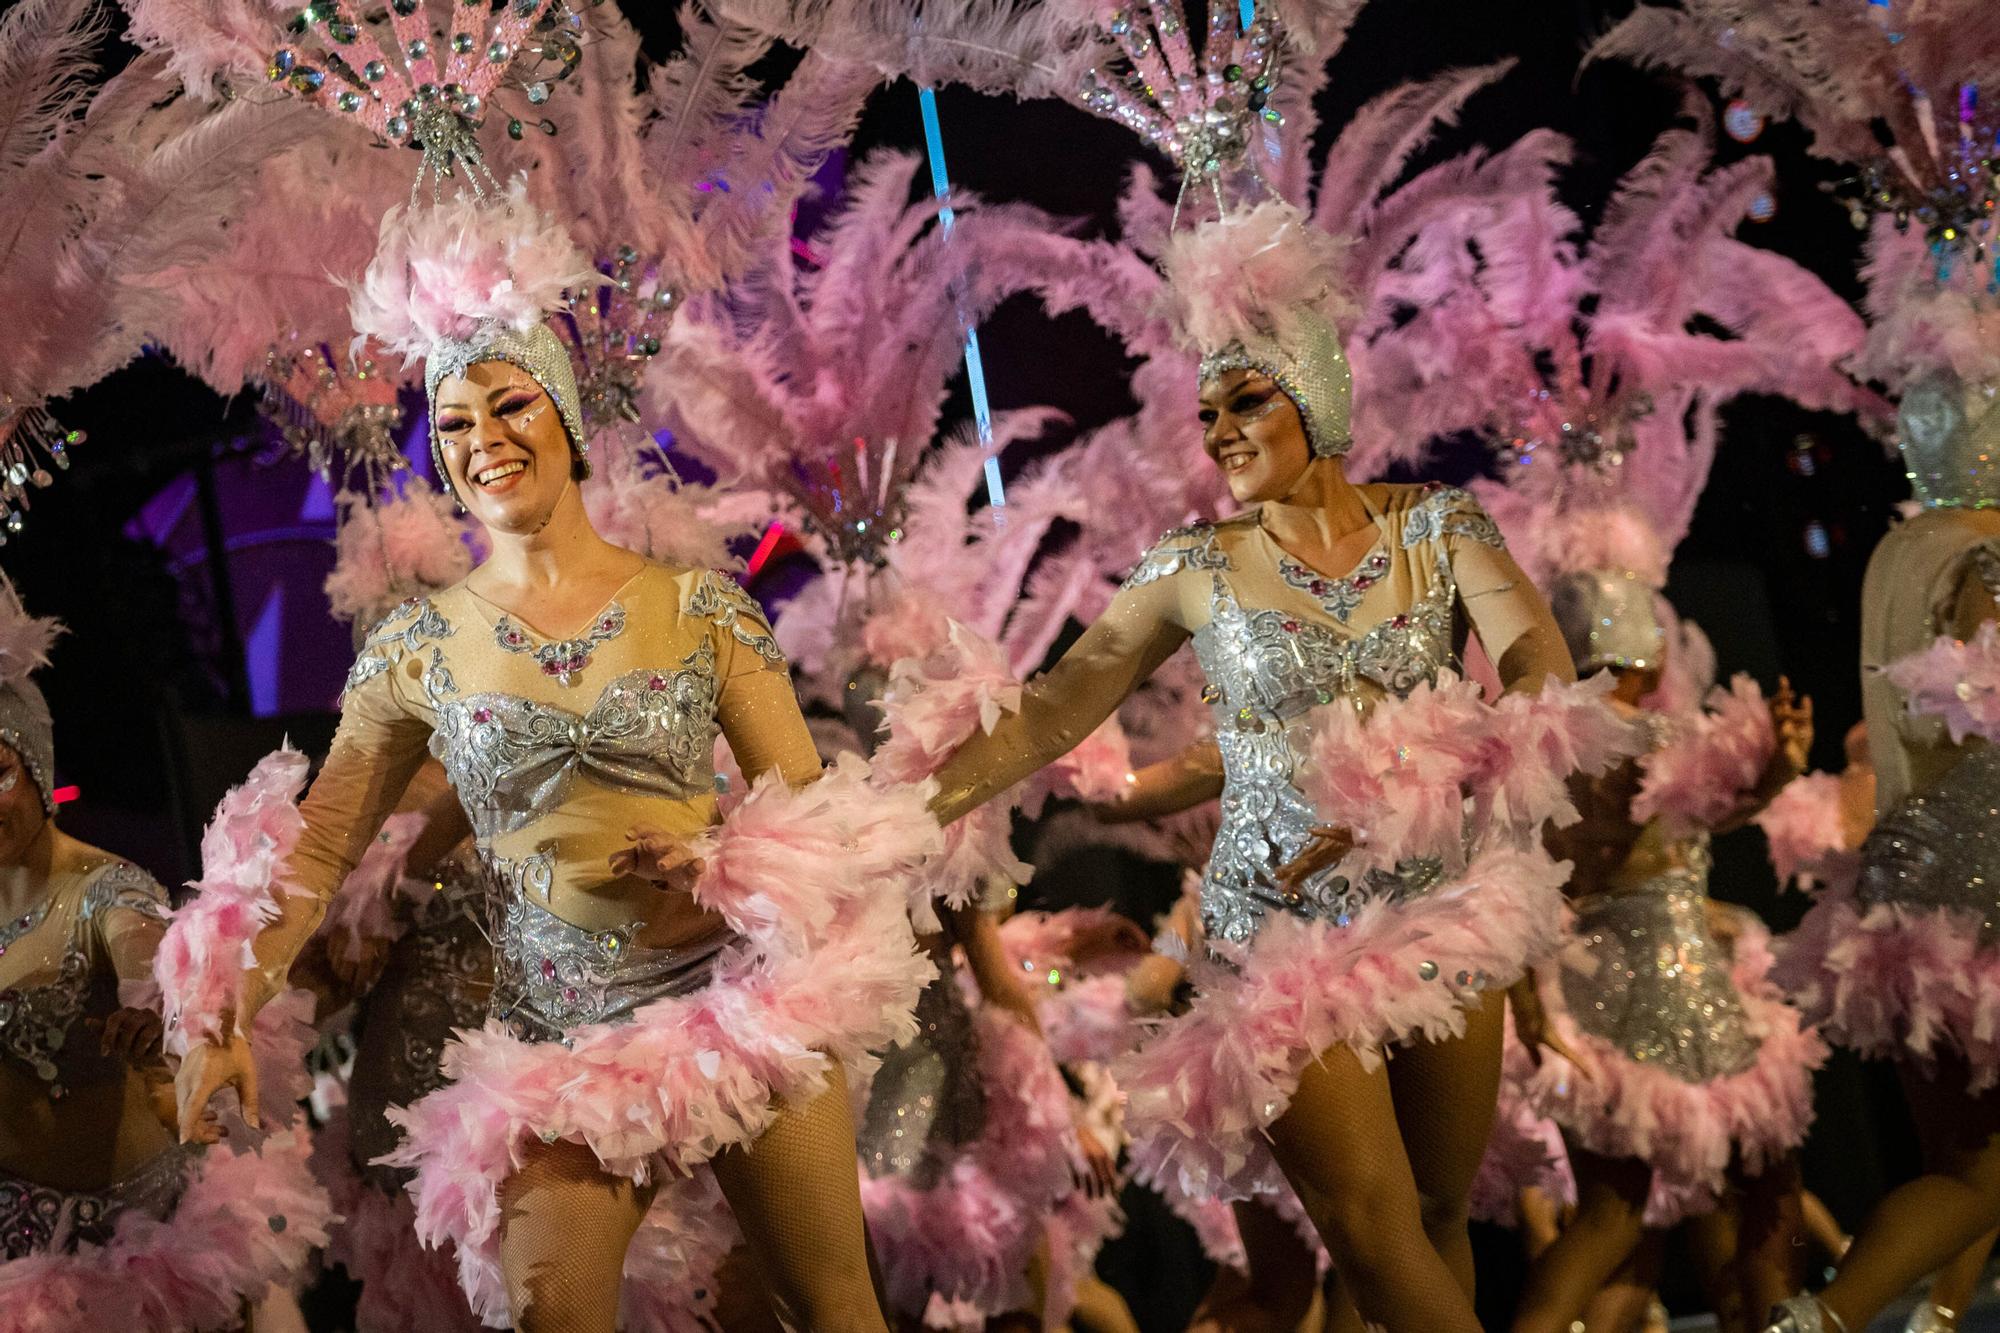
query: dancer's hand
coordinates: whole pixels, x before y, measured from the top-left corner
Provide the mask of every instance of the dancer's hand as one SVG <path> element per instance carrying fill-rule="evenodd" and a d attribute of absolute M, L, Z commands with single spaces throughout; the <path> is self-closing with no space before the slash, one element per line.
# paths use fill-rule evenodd
<path fill-rule="evenodd" d="M 1304 883 L 1317 874 L 1336 865 L 1352 851 L 1356 843 L 1355 835 L 1348 829 L 1322 825 L 1311 828 L 1311 840 L 1296 857 L 1276 870 L 1273 877 L 1287 901 L 1296 902 L 1302 897 Z"/>
<path fill-rule="evenodd" d="M 163 1025 L 160 1015 L 154 1009 L 142 1007 L 122 1007 L 103 1019 L 99 1050 L 106 1056 L 115 1056 L 134 1066 L 150 1063 L 159 1054 Z"/>
<path fill-rule="evenodd" d="M 1076 1185 L 1090 1198 L 1102 1198 L 1114 1195 L 1118 1188 L 1118 1172 L 1115 1152 L 1104 1144 L 1095 1132 L 1086 1126 L 1078 1125 L 1076 1131 L 1079 1165 L 1076 1175 Z"/>
<path fill-rule="evenodd" d="M 1555 1032 L 1550 1024 L 1531 972 L 1507 991 L 1508 1002 L 1511 1007 L 1516 1038 L 1521 1042 L 1535 1067 L 1541 1067 L 1544 1051 L 1552 1053 L 1566 1060 L 1576 1069 L 1579 1076 L 1588 1079 L 1588 1073 L 1575 1054 Z"/>
<path fill-rule="evenodd" d="M 646 828 L 634 828 L 627 831 L 632 846 L 611 855 L 608 863 L 615 874 L 633 876 L 651 881 L 662 890 L 684 892 L 691 891 L 705 868 L 703 861 L 692 852 L 685 841 L 673 835 Z"/>
<path fill-rule="evenodd" d="M 225 1087 L 235 1087 L 239 1098 L 242 1118 L 252 1130 L 259 1127 L 256 1075 L 248 1039 L 237 1030 L 233 1015 L 224 1015 L 223 1029 L 227 1037 L 192 1044 L 175 1074 L 177 1126 L 181 1142 L 210 1144 L 222 1137 L 220 1127 L 209 1108 L 212 1098 Z"/>
<path fill-rule="evenodd" d="M 1770 710 L 1777 743 L 1772 762 L 1773 770 L 1766 785 L 1774 791 L 1805 771 L 1814 737 L 1813 705 L 1810 698 L 1795 695 L 1788 678 L 1781 677 L 1778 691 L 1770 701 Z"/>

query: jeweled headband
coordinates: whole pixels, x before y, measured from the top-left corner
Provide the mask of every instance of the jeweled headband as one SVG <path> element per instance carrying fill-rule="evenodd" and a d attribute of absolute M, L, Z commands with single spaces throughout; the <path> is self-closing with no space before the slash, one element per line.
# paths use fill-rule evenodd
<path fill-rule="evenodd" d="M 462 376 L 472 365 L 487 361 L 504 361 L 528 373 L 553 400 L 568 437 L 573 455 L 584 463 L 584 476 L 588 475 L 588 442 L 583 424 L 577 378 L 567 347 L 558 335 L 543 322 L 521 331 L 496 322 L 468 339 L 443 339 L 434 343 L 425 360 L 425 387 L 430 418 L 429 440 L 433 463 L 440 485 L 452 490 L 436 428 L 436 395 L 438 386 L 446 376 Z"/>
<path fill-rule="evenodd" d="M 1657 616 L 1653 586 L 1632 571 L 1603 569 L 1568 572 L 1554 579 L 1549 588 L 1549 607 L 1562 633 L 1579 676 L 1605 668 L 1658 669 L 1664 664 L 1665 635 Z"/>
<path fill-rule="evenodd" d="M 1960 507 L 1985 508 L 2000 506 L 2000 409 L 2000 401 L 1983 389 L 1968 390 L 1955 374 L 1940 371 L 1915 381 L 1904 391 L 1898 409 L 1898 445 L 1916 498 L 1926 508 Z"/>
<path fill-rule="evenodd" d="M 1297 406 L 1313 456 L 1340 457 L 1351 448 L 1352 372 L 1335 330 L 1324 320 L 1311 316 L 1300 320 L 1289 350 L 1273 339 L 1250 336 L 1236 339 L 1202 358 L 1199 377 L 1204 385 L 1225 372 L 1252 368 L 1270 376 Z"/>

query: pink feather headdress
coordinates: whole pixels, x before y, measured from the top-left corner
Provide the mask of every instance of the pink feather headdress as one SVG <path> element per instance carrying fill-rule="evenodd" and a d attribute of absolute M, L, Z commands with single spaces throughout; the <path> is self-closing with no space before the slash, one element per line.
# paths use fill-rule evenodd
<path fill-rule="evenodd" d="M 54 618 L 29 615 L 10 581 L 0 573 L 0 742 L 15 750 L 40 794 L 45 814 L 54 815 L 53 786 L 54 769 L 52 721 L 46 702 L 32 679 L 32 672 L 48 665 L 50 649 L 64 627 Z"/>

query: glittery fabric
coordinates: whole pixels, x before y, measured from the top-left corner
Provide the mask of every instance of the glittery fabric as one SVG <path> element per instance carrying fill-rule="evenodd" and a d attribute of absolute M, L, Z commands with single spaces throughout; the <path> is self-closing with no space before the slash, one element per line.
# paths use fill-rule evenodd
<path fill-rule="evenodd" d="M 444 1082 L 438 1061 L 454 1030 L 480 1027 L 487 1015 L 495 965 L 485 926 L 488 875 L 469 857 L 448 865 L 438 880 L 438 892 L 418 906 L 411 930 L 393 945 L 379 979 L 362 1002 L 356 1026 L 356 1053 L 348 1090 L 349 1145 L 354 1168 L 383 1190 L 399 1190 L 408 1173 L 370 1164 L 396 1147 L 401 1135 L 383 1114 L 389 1106 L 406 1106 Z"/>
<path fill-rule="evenodd" d="M 1247 334 L 1203 356 L 1199 373 L 1203 384 L 1230 370 L 1255 369 L 1272 377 L 1297 406 L 1313 455 L 1320 457 L 1339 457 L 1351 448 L 1352 371 L 1335 328 L 1312 311 L 1298 311 L 1293 316 L 1303 332 L 1289 348 L 1272 339 Z"/>
<path fill-rule="evenodd" d="M 163 919 L 168 905 L 162 888 L 142 870 L 123 861 L 101 862 L 52 886 L 49 898 L 18 935 L 0 945 L 0 977 L 10 978 L 0 990 L 0 1057 L 30 1072 L 45 1083 L 53 1099 L 73 1090 L 123 1079 L 127 1070 L 122 1058 L 102 1055 L 87 1025 L 118 1009 L 118 978 L 113 968 L 99 963 L 107 955 L 103 932 L 113 911 L 130 911 L 155 920 Z"/>
<path fill-rule="evenodd" d="M 647 1002 L 692 993 L 708 984 L 717 957 L 738 938 L 723 927 L 684 947 L 669 949 L 645 948 L 632 943 L 637 924 L 589 931 L 558 918 L 524 893 L 510 892 L 496 896 L 494 977 L 489 1012 L 518 1039 L 566 1041 L 568 1032 L 586 1025 L 624 1021 Z"/>
<path fill-rule="evenodd" d="M 1898 443 L 1913 490 L 1925 508 L 2000 506 L 2000 411 L 1994 410 L 2000 398 L 1991 386 L 1968 387 L 1947 371 L 1920 379 L 1905 389 L 1898 408 Z"/>
<path fill-rule="evenodd" d="M 486 361 L 503 361 L 528 373 L 547 393 L 556 406 L 576 458 L 587 458 L 588 445 L 581 412 L 581 398 L 573 365 L 562 339 L 544 323 L 523 333 L 495 323 L 466 341 L 441 341 L 434 345 L 425 362 L 425 388 L 430 419 L 428 430 L 433 464 L 441 484 L 451 489 L 435 427 L 437 387 L 446 376 L 462 376 L 472 365 Z"/>
<path fill-rule="evenodd" d="M 984 1093 L 978 1078 L 977 1042 L 972 1020 L 960 994 L 948 951 L 934 951 L 941 975 L 923 990 L 916 1008 L 918 1035 L 885 1053 L 872 1083 L 868 1104 L 857 1135 L 861 1163 L 871 1177 L 905 1176 L 918 1188 L 929 1188 L 936 1183 L 953 1150 L 975 1141 L 985 1124 Z"/>
<path fill-rule="evenodd" d="M 1550 608 L 1564 636 L 1579 676 L 1609 667 L 1642 669 L 1659 666 L 1665 637 L 1656 615 L 1653 589 L 1633 572 L 1622 570 L 1577 571 L 1557 577 L 1549 591 Z"/>
<path fill-rule="evenodd" d="M 134 1210 L 159 1220 L 169 1216 L 186 1182 L 198 1150 L 178 1146 L 163 1152 L 124 1180 L 97 1192 L 51 1188 L 0 1169 L 0 1251 L 9 1262 L 44 1253 L 72 1253 L 80 1244 L 103 1245 L 110 1241 L 119 1216 Z"/>
<path fill-rule="evenodd" d="M 1688 866 L 1651 877 L 1640 884 L 1574 901 L 1578 948 L 1565 958 L 1560 978 L 1564 1002 L 1577 1027 L 1606 1041 L 1628 1058 L 1664 1070 L 1689 1083 L 1702 1083 L 1741 1072 L 1754 1064 L 1760 1044 L 1748 1030 L 1743 1005 L 1732 980 L 1730 960 L 1709 933 L 1706 921 L 1708 861 L 1705 842 L 1687 848 Z"/>
<path fill-rule="evenodd" d="M 54 764 L 52 720 L 44 698 L 35 683 L 25 677 L 0 686 L 0 741 L 16 752 L 37 789 L 45 815 L 53 817 L 56 808 L 53 796 Z"/>
<path fill-rule="evenodd" d="M 1878 822 L 1864 845 L 1857 896 L 1864 906 L 1887 904 L 1924 909 L 1952 908 L 1980 914 L 1983 939 L 1990 942 L 2000 930 L 2000 747 L 1976 745 L 1936 786 L 1910 795 Z"/>

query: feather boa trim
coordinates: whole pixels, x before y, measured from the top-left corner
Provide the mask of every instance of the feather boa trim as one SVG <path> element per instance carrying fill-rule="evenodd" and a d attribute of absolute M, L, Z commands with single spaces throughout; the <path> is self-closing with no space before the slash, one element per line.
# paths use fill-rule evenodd
<path fill-rule="evenodd" d="M 1069 1093 L 1043 1044 L 1019 1022 L 986 1006 L 974 1011 L 979 1075 L 987 1107 L 981 1135 L 952 1156 L 932 1186 L 923 1189 L 901 1176 L 861 1177 L 861 1195 L 891 1306 L 933 1328 L 980 1329 L 991 1316 L 1029 1308 L 1028 1264 L 1060 1200 L 1074 1190 L 1071 1147 L 1073 1124 Z"/>
<path fill-rule="evenodd" d="M 1372 1062 L 1387 1048 L 1413 1039 L 1440 1039 L 1464 1031 L 1463 1003 L 1470 995 L 1504 989 L 1554 948 L 1561 929 L 1561 886 L 1568 870 L 1535 848 L 1489 848 L 1479 853 L 1459 877 L 1411 901 L 1368 903 L 1344 926 L 1274 913 L 1249 947 L 1231 951 L 1235 965 L 1197 960 L 1189 970 L 1201 992 L 1187 1013 L 1167 1021 L 1136 1053 L 1114 1063 L 1114 1075 L 1125 1090 L 1135 1176 L 1159 1188 L 1235 1200 L 1278 1189 L 1263 1131 L 1287 1109 L 1305 1064 L 1334 1045 L 1346 1045 Z"/>
<path fill-rule="evenodd" d="M 307 776 L 306 756 L 286 746 L 260 760 L 246 781 L 224 797 L 202 838 L 203 877 L 192 886 L 198 895 L 175 912 L 154 959 L 154 977 L 165 1000 L 166 1051 L 183 1056 L 191 1043 L 216 1038 L 236 1006 L 243 973 L 255 964 L 250 945 L 260 929 L 279 913 L 278 894 L 299 892 L 278 877 L 304 829 L 296 803 Z"/>
<path fill-rule="evenodd" d="M 1762 779 L 1777 745 L 1768 703 L 1752 678 L 1738 673 L 1727 689 L 1718 688 L 1710 692 L 1703 712 L 1690 720 L 1668 744 L 1641 757 L 1642 785 L 1632 804 L 1631 818 L 1640 825 L 1662 817 L 1670 831 L 1680 836 L 1717 826 L 1735 811 L 1743 795 Z"/>
<path fill-rule="evenodd" d="M 1153 1184 L 1170 1211 L 1193 1230 L 1204 1255 L 1212 1262 L 1247 1278 L 1250 1274 L 1248 1257 L 1236 1214 L 1237 1204 L 1213 1197 L 1199 1197 L 1185 1194 L 1168 1181 L 1158 1181 Z M 1292 1226 L 1304 1250 L 1314 1255 L 1318 1273 L 1322 1276 L 1331 1268 L 1331 1259 L 1297 1195 L 1280 1181 L 1274 1192 L 1256 1195 L 1256 1206 L 1267 1207 Z"/>
<path fill-rule="evenodd" d="M 1662 1069 L 1633 1060 L 1601 1038 L 1582 1031 L 1568 1014 L 1557 977 L 1543 976 L 1540 991 L 1551 1029 L 1579 1059 L 1577 1065 L 1549 1051 L 1525 1081 L 1526 1099 L 1533 1109 L 1554 1120 L 1580 1148 L 1603 1156 L 1638 1158 L 1654 1168 L 1645 1218 L 1647 1226 L 1666 1227 L 1688 1215 L 1713 1209 L 1733 1160 L 1755 1175 L 1802 1143 L 1813 1119 L 1813 1072 L 1827 1059 L 1827 1046 L 1799 1011 L 1784 1001 L 1770 979 L 1772 956 L 1761 928 L 1738 936 L 1730 973 L 1742 1001 L 1749 1029 L 1761 1042 L 1754 1062 L 1741 1072 L 1700 1083 L 1685 1081 Z"/>
<path fill-rule="evenodd" d="M 459 1035 L 442 1057 L 447 1085 L 390 1115 L 406 1136 L 389 1163 L 415 1169 L 416 1229 L 427 1244 L 456 1244 L 463 1288 L 481 1318 L 506 1319 L 507 1305 L 498 1265 L 498 1186 L 518 1165 L 530 1138 L 565 1139 L 590 1146 L 607 1172 L 641 1181 L 689 1174 L 725 1148 L 750 1144 L 770 1125 L 781 1100 L 815 1094 L 834 1063 L 862 1064 L 868 1051 L 904 1040 L 915 1030 L 911 1010 L 933 967 L 915 948 L 905 909 L 906 882 L 920 859 L 935 848 L 937 831 L 914 788 L 869 789 L 866 763 L 848 755 L 817 783 L 793 792 L 772 774 L 760 780 L 724 824 L 696 844 L 705 866 L 694 895 L 746 938 L 723 955 L 705 989 L 641 1006 L 628 1024 L 581 1026 L 563 1043 L 519 1041 L 495 1025 Z M 685 1270 L 691 1261 L 660 1250 L 627 1261 L 628 1288 L 640 1277 L 634 1262 Z M 700 1231 L 667 1217 L 657 1226 L 685 1238 Z"/>
<path fill-rule="evenodd" d="M 1120 917 L 1106 908 L 1075 908 L 1053 913 L 1033 911 L 1017 913 L 1001 925 L 998 934 L 1012 964 L 1023 973 L 1023 983 L 1031 989 L 1050 1054 L 1060 1066 L 1090 1062 L 1104 1065 L 1136 1046 L 1142 1033 L 1126 1002 L 1126 971 L 1144 955 L 1144 950 L 1122 951 L 1078 962 L 1085 936 L 1109 937 Z"/>
<path fill-rule="evenodd" d="M 1908 711 L 1914 716 L 1934 716 L 1944 723 L 1954 744 L 1973 736 L 2000 742 L 2000 627 L 1990 621 L 1983 623 L 1969 642 L 1941 636 L 1925 649 L 1897 660 L 1882 669 L 1892 683 L 1905 692 Z"/>
<path fill-rule="evenodd" d="M 1019 711 L 1023 687 L 1010 671 L 1004 651 L 954 620 L 947 624 L 942 645 L 921 656 L 899 658 L 889 668 L 889 683 L 880 704 L 887 738 L 874 754 L 874 771 L 887 783 L 914 785 L 927 781 L 975 734 L 990 733 L 1004 714 Z M 929 899 L 960 908 L 972 902 L 991 878 L 1025 885 L 1033 870 L 1011 854 L 1011 810 L 1019 790 L 1012 796 L 975 809 L 945 829 L 944 852 L 930 862 L 910 910 L 920 929 L 935 927 Z"/>
<path fill-rule="evenodd" d="M 255 1151 L 218 1144 L 205 1149 L 169 1217 L 159 1219 L 134 1209 L 120 1216 L 107 1243 L 79 1245 L 73 1253 L 40 1253 L 0 1264 L 0 1333 L 101 1333 L 105 1330 L 170 1329 L 186 1333 L 240 1328 L 245 1301 L 260 1297 L 272 1286 L 296 1287 L 315 1249 L 327 1242 L 331 1212 L 327 1195 L 311 1178 L 303 1134 L 287 1132 L 269 1136 Z"/>
<path fill-rule="evenodd" d="M 377 836 L 331 899 L 319 932 L 327 936 L 330 949 L 349 962 L 358 962 L 370 942 L 394 942 L 407 928 L 407 919 L 396 911 L 396 897 L 410 880 L 406 865 L 409 852 L 426 827 L 426 816 L 413 811 L 389 815 Z"/>
<path fill-rule="evenodd" d="M 387 1193 L 365 1180 L 355 1167 L 351 1156 L 348 1107 L 343 1103 L 335 1108 L 314 1138 L 310 1166 L 328 1194 L 338 1218 L 327 1247 L 327 1258 L 343 1267 L 361 1288 L 354 1316 L 355 1333 L 402 1333 L 419 1328 L 428 1333 L 472 1333 L 480 1327 L 460 1291 L 451 1251 L 417 1245 L 414 1206 L 406 1192 Z"/>
<path fill-rule="evenodd" d="M 1855 853 L 1848 848 L 1841 798 L 1841 777 L 1822 771 L 1798 776 L 1752 819 L 1765 833 L 1772 865 L 1781 886 L 1796 882 L 1804 887 L 1844 880 L 1856 871 Z"/>
<path fill-rule="evenodd" d="M 1796 929 L 1781 941 L 1775 979 L 1831 1041 L 1868 1058 L 1906 1060 L 1928 1068 L 1942 1053 L 1964 1061 L 1971 1071 L 1971 1091 L 1978 1094 L 2000 1082 L 2000 952 L 1986 939 L 1978 911 L 1879 904 L 1863 909 L 1850 882 L 1824 890 Z"/>

